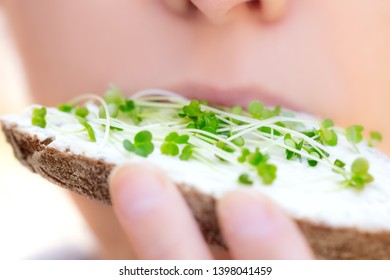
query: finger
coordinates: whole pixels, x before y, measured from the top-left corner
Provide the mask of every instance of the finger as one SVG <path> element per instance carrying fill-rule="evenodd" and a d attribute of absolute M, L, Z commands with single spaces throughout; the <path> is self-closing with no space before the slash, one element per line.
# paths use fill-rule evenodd
<path fill-rule="evenodd" d="M 116 170 L 111 177 L 110 182 L 110 192 L 114 210 L 134 250 L 137 257 L 141 259 L 210 259 L 211 257 L 205 242 L 189 209 L 184 200 L 171 182 L 160 172 L 156 169 L 146 165 L 125 165 Z"/>
<path fill-rule="evenodd" d="M 217 206 L 217 211 L 221 225 L 222 233 L 224 238 L 227 243 L 233 257 L 237 259 L 308 259 L 313 257 L 310 249 L 295 223 L 282 212 L 277 206 L 264 196 L 252 190 L 238 190 L 228 194 L 220 200 Z"/>

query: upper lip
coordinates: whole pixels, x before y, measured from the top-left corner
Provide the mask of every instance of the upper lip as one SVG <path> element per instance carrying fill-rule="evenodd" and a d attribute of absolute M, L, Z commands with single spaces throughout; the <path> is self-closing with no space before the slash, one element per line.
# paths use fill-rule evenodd
<path fill-rule="evenodd" d="M 207 101 L 212 104 L 216 105 L 231 106 L 236 105 L 247 106 L 252 100 L 259 100 L 266 106 L 271 106 L 280 105 L 285 108 L 297 110 L 296 106 L 294 104 L 274 93 L 269 92 L 257 86 L 241 86 L 221 87 L 196 83 L 183 83 L 185 84 L 172 85 L 163 88 L 177 93 L 191 99 L 196 99 L 202 101 Z"/>

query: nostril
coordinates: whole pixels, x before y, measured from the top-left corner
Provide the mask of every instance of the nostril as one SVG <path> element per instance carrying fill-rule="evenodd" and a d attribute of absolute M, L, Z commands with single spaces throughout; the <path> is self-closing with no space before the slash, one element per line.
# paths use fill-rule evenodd
<path fill-rule="evenodd" d="M 247 2 L 246 1 L 247 6 L 252 10 L 259 10 L 257 9 L 261 8 L 261 0 L 251 0 Z"/>

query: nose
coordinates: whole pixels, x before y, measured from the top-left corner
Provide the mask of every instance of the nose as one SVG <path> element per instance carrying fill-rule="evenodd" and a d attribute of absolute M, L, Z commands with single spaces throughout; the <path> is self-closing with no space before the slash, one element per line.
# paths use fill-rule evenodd
<path fill-rule="evenodd" d="M 261 20 L 266 21 L 273 21 L 277 20 L 282 17 L 286 8 L 286 0 L 191 0 L 192 4 L 198 8 L 208 19 L 214 22 L 223 22 L 229 18 L 234 17 L 235 11 L 238 11 L 240 6 L 242 8 L 244 7 L 249 10 L 253 13 L 257 15 Z"/>

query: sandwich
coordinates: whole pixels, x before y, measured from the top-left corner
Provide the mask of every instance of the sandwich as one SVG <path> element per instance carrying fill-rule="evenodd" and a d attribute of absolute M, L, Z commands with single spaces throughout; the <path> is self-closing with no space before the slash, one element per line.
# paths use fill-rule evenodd
<path fill-rule="evenodd" d="M 237 188 L 252 188 L 271 198 L 297 223 L 317 257 L 321 259 L 390 259 L 390 158 L 373 146 L 383 138 L 379 132 L 372 131 L 365 137 L 363 125 L 352 125 L 346 128 L 337 127 L 331 119 L 320 119 L 301 112 L 294 112 L 278 106 L 272 108 L 264 106 L 260 101 L 252 101 L 246 109 L 240 106 L 227 107 L 211 105 L 204 101 L 189 100 L 175 93 L 159 89 L 143 90 L 127 98 L 113 85 L 102 97 L 90 94 L 82 96 L 56 107 L 33 105 L 21 114 L 0 117 L 3 131 L 18 160 L 29 169 L 55 184 L 102 203 L 111 204 L 108 186 L 108 179 L 113 169 L 118 165 L 126 163 L 146 162 L 157 166 L 175 183 L 189 206 L 207 242 L 228 249 L 220 232 L 215 209 L 216 201 L 226 193 Z"/>

